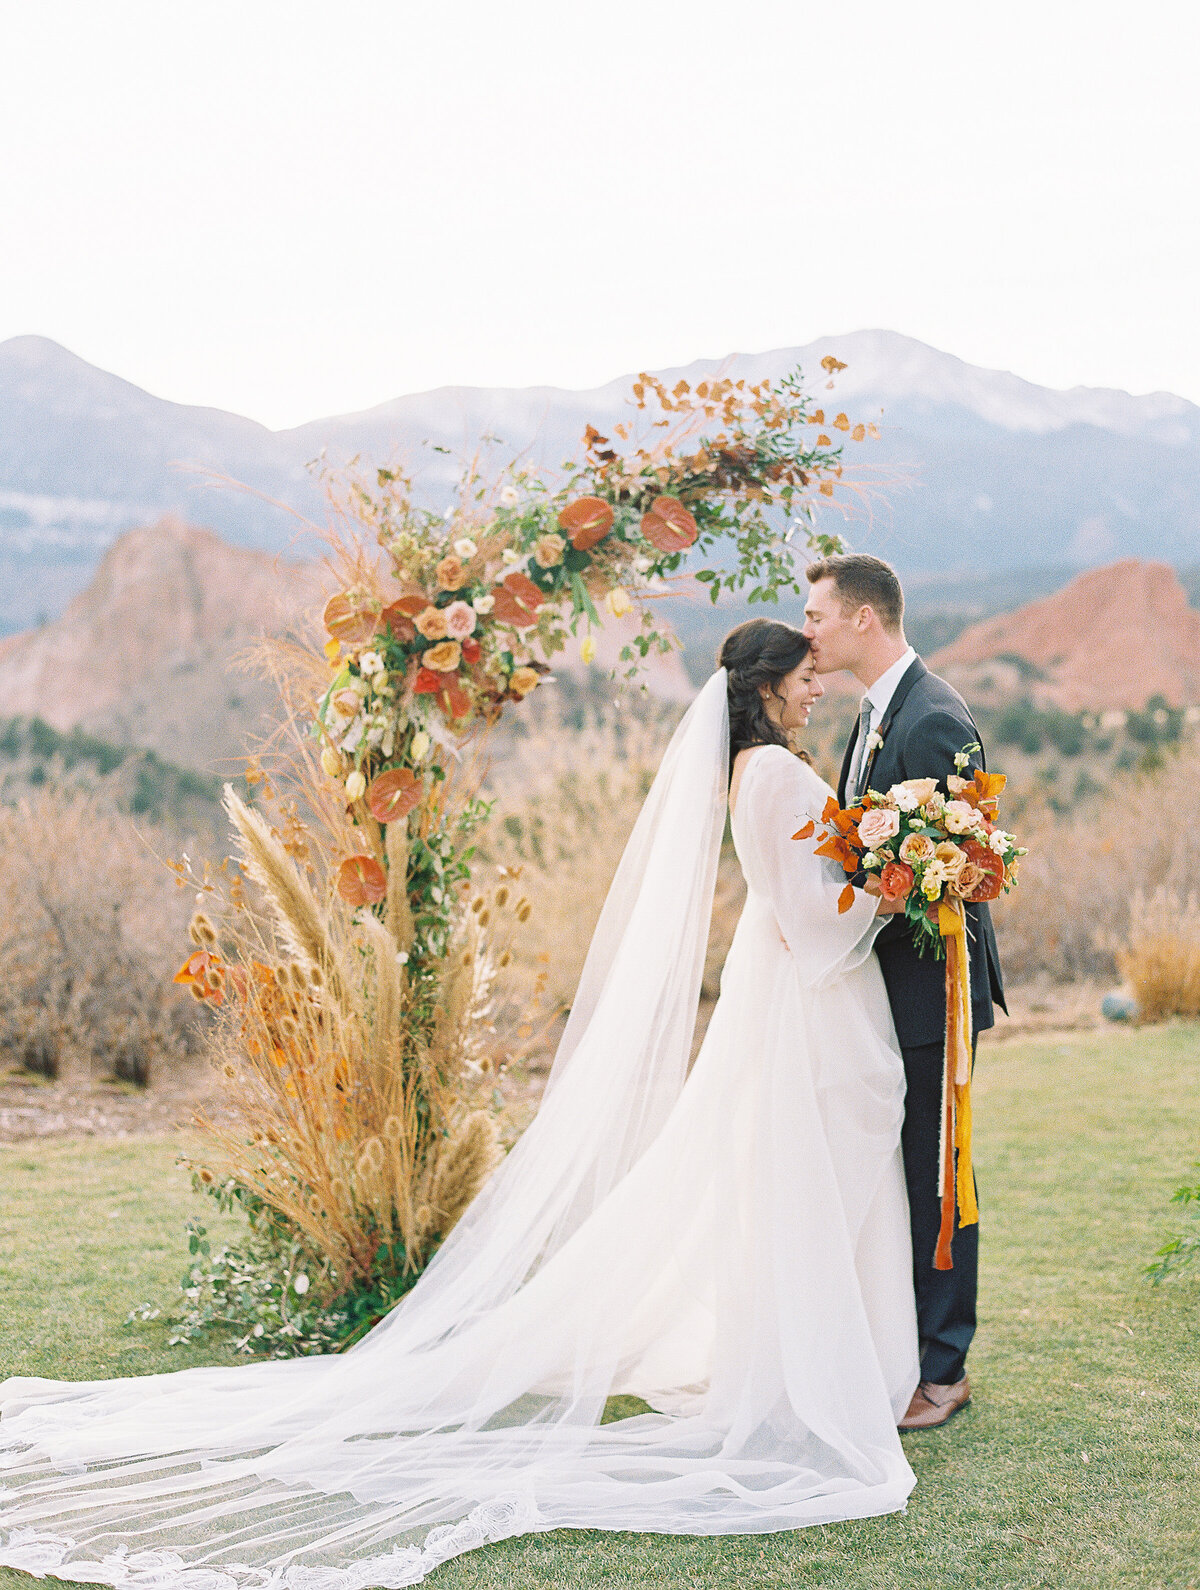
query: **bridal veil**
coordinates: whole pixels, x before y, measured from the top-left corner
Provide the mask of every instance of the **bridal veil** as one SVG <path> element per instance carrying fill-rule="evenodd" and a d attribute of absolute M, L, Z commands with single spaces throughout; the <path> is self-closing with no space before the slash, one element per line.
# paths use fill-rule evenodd
<path fill-rule="evenodd" d="M 721 1000 L 690 1078 L 688 1068 L 727 803 L 728 719 L 724 670 L 704 687 L 677 729 L 612 882 L 539 1113 L 409 1294 L 365 1340 L 343 1355 L 87 1383 L 10 1379 L 0 1389 L 0 1562 L 39 1574 L 155 1590 L 227 1590 L 281 1584 L 292 1590 L 360 1590 L 416 1584 L 445 1559 L 510 1534 L 567 1527 L 712 1534 L 786 1529 L 902 1508 L 913 1481 L 893 1423 L 916 1374 L 898 1138 L 903 1085 L 871 948 L 873 905 L 837 920 L 824 863 L 788 837 L 822 790 L 811 771 L 780 750 L 759 752 L 749 824 L 739 808 L 739 849 L 755 848 L 758 828 L 778 826 L 756 854 L 765 889 L 787 887 L 790 935 L 825 934 L 819 977 L 783 944 L 779 915 L 754 889 L 727 965 Z M 606 1399 L 619 1392 L 643 1396 L 652 1411 L 602 1425 Z"/>

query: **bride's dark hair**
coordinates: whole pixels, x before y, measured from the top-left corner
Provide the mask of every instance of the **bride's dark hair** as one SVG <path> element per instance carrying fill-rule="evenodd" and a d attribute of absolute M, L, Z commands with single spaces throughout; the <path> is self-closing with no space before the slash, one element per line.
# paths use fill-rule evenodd
<path fill-rule="evenodd" d="M 766 685 L 775 695 L 778 682 L 809 656 L 810 643 L 799 629 L 780 621 L 756 618 L 739 625 L 726 636 L 721 646 L 718 663 L 728 671 L 727 691 L 730 726 L 730 764 L 740 750 L 756 745 L 777 744 L 790 749 L 787 733 L 769 718 L 759 688 Z"/>

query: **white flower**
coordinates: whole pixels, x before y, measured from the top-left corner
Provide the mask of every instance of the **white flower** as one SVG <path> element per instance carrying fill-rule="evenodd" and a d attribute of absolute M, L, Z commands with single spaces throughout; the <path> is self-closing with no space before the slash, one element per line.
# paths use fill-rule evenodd
<path fill-rule="evenodd" d="M 946 803 L 943 820 L 949 833 L 964 834 L 973 833 L 979 822 L 977 811 L 965 801 L 952 800 Z"/>
<path fill-rule="evenodd" d="M 862 858 L 862 864 L 865 869 L 873 868 L 879 865 L 880 859 L 878 855 L 872 851 L 868 851 Z"/>
<path fill-rule="evenodd" d="M 368 730 L 366 738 L 369 745 L 377 747 L 381 745 L 386 729 L 386 724 L 373 723 Z"/>
<path fill-rule="evenodd" d="M 868 751 L 877 751 L 883 744 L 883 736 L 877 731 L 871 731 L 867 737 L 866 744 Z"/>
<path fill-rule="evenodd" d="M 455 554 L 465 561 L 475 556 L 478 550 L 476 542 L 469 537 L 463 537 L 453 542 L 453 550 Z"/>
<path fill-rule="evenodd" d="M 510 485 L 503 486 L 499 493 L 499 501 L 502 506 L 507 507 L 514 507 L 520 500 L 520 494 L 515 488 Z"/>
<path fill-rule="evenodd" d="M 378 652 L 369 650 L 360 654 L 358 661 L 361 672 L 365 675 L 369 676 L 383 671 L 385 666 L 383 658 Z"/>
<path fill-rule="evenodd" d="M 306 1273 L 301 1272 L 293 1280 L 293 1289 L 297 1295 L 303 1296 L 309 1289 L 310 1283 L 309 1278 Z"/>
<path fill-rule="evenodd" d="M 396 960 L 399 965 L 407 965 L 409 961 L 409 952 L 405 951 L 399 951 L 396 955 Z"/>
<path fill-rule="evenodd" d="M 423 762 L 430 749 L 431 741 L 429 734 L 423 730 L 419 730 L 413 737 L 410 748 L 410 756 L 415 765 Z"/>
<path fill-rule="evenodd" d="M 472 605 L 478 614 L 483 615 L 490 613 L 494 606 L 494 596 L 490 594 L 486 594 L 478 597 L 473 600 Z"/>
<path fill-rule="evenodd" d="M 968 764 L 970 760 L 969 752 L 963 751 L 959 751 L 953 758 L 955 767 L 961 772 Z"/>
<path fill-rule="evenodd" d="M 358 800 L 365 793 L 366 785 L 365 777 L 360 770 L 356 769 L 348 775 L 345 784 L 346 794 L 352 800 Z"/>
<path fill-rule="evenodd" d="M 262 1337 L 264 1333 L 264 1327 L 260 1322 L 253 1327 L 252 1335 L 256 1338 Z"/>
<path fill-rule="evenodd" d="M 910 813 L 916 810 L 920 803 L 916 793 L 902 784 L 896 784 L 889 790 L 889 795 L 901 812 Z"/>
<path fill-rule="evenodd" d="M 636 557 L 633 561 L 633 567 L 638 573 L 645 574 L 652 568 L 652 560 L 644 555 Z"/>
<path fill-rule="evenodd" d="M 510 548 L 504 548 L 501 554 L 502 559 L 505 563 L 514 564 L 520 561 L 520 555 L 514 550 Z"/>
<path fill-rule="evenodd" d="M 1002 856 L 1012 839 L 1011 835 L 1002 830 L 995 830 L 988 838 L 987 842 L 992 852 Z"/>

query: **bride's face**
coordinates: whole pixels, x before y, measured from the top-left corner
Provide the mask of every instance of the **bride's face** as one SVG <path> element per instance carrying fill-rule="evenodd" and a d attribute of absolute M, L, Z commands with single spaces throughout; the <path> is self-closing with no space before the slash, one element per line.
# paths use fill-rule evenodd
<path fill-rule="evenodd" d="M 811 653 L 796 667 L 778 681 L 772 690 L 765 686 L 759 687 L 766 713 L 773 722 L 786 731 L 800 729 L 807 725 L 813 705 L 826 691 L 816 673 Z"/>

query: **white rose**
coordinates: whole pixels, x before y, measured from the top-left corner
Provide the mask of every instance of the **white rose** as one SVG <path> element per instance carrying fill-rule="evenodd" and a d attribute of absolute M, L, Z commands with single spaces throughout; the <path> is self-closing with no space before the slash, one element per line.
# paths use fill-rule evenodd
<path fill-rule="evenodd" d="M 494 596 L 490 594 L 486 594 L 475 598 L 471 604 L 476 612 L 481 615 L 485 615 L 491 612 L 494 606 Z"/>
<path fill-rule="evenodd" d="M 465 561 L 475 556 L 478 550 L 476 542 L 467 536 L 453 542 L 453 550 L 455 554 Z"/>

